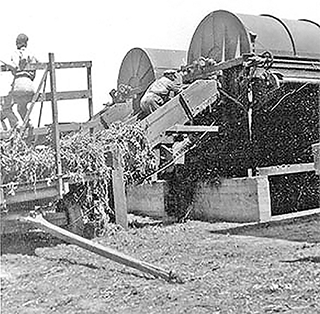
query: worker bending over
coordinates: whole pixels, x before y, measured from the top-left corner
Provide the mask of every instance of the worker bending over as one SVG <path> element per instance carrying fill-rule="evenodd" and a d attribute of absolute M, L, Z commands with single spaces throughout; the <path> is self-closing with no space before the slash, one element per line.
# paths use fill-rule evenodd
<path fill-rule="evenodd" d="M 140 105 L 141 109 L 145 116 L 149 115 L 156 110 L 165 103 L 180 92 L 182 88 L 182 77 L 177 71 L 173 70 L 167 70 L 162 77 L 153 82 L 149 87 L 141 99 Z"/>

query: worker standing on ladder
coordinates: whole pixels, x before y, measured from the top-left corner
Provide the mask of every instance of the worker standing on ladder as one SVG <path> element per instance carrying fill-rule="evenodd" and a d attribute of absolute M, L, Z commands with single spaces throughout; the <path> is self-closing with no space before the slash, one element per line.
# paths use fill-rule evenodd
<path fill-rule="evenodd" d="M 145 116 L 150 114 L 156 110 L 165 103 L 180 92 L 182 88 L 182 77 L 177 71 L 173 70 L 166 70 L 163 76 L 152 83 L 147 90 L 143 96 L 141 100 L 140 105 L 141 109 Z"/>
<path fill-rule="evenodd" d="M 11 70 L 14 77 L 11 93 L 12 98 L 11 109 L 14 104 L 17 104 L 17 110 L 23 121 L 27 114 L 27 106 L 29 102 L 31 102 L 35 92 L 35 88 L 33 82 L 35 77 L 36 71 L 32 70 L 27 70 L 25 69 L 28 64 L 37 62 L 37 59 L 31 54 L 27 48 L 28 40 L 28 36 L 22 33 L 17 36 L 16 40 L 16 44 L 17 50 L 13 54 L 11 58 L 12 66 Z M 27 122 L 27 127 L 31 127 L 30 121 Z M 10 125 L 12 124 L 9 117 Z"/>

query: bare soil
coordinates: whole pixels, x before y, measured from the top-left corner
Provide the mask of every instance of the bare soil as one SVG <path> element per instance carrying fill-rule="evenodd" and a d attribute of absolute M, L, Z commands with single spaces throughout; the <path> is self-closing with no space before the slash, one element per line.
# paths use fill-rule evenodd
<path fill-rule="evenodd" d="M 77 313 L 81 314 L 98 313 L 258 313 L 320 313 L 320 214 L 307 217 L 286 221 L 255 225 L 190 221 L 182 224 L 146 226 L 125 231 L 111 224 L 105 236 L 93 240 L 134 257 L 178 273 L 184 280 L 183 284 L 171 283 L 145 275 L 138 271 L 121 265 L 72 245 L 62 243 L 44 234 L 34 233 L 23 237 L 15 236 L 2 236 L 1 259 L 1 314 L 26 313 Z"/>

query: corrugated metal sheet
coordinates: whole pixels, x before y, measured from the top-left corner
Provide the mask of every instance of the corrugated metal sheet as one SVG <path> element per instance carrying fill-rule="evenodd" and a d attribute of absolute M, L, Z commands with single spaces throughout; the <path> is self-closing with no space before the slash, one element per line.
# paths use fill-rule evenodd
<path fill-rule="evenodd" d="M 189 48 L 187 61 L 189 65 L 195 60 L 202 56 L 212 58 L 218 61 L 225 61 L 253 51 L 257 53 L 261 53 L 268 50 L 277 56 L 285 56 L 320 59 L 320 26 L 314 22 L 305 20 L 293 20 L 279 19 L 270 15 L 255 16 L 243 14 L 235 14 L 222 10 L 212 12 L 203 19 L 198 26 L 192 38 Z M 256 34 L 254 45 L 252 39 Z"/>
<path fill-rule="evenodd" d="M 121 84 L 129 85 L 133 88 L 140 88 L 144 90 L 157 78 L 161 76 L 166 69 L 177 69 L 186 64 L 186 51 L 178 50 L 151 49 L 133 48 L 126 54 L 122 62 L 119 70 L 117 83 L 118 89 Z"/>

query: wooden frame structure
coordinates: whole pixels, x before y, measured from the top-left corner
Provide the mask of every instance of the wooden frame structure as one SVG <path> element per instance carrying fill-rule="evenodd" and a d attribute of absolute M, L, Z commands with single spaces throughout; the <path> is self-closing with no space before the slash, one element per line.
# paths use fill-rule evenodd
<path fill-rule="evenodd" d="M 40 116 L 44 101 L 50 101 L 52 110 L 52 133 L 56 156 L 56 167 L 57 171 L 56 175 L 57 179 L 53 181 L 44 180 L 31 187 L 27 185 L 19 185 L 15 191 L 14 195 L 4 195 L 3 187 L 0 187 L 0 204 L 12 204 L 30 201 L 39 201 L 47 199 L 53 199 L 62 198 L 69 190 L 69 185 L 68 178 L 63 177 L 60 152 L 60 131 L 80 130 L 81 126 L 73 124 L 66 128 L 59 126 L 58 115 L 58 101 L 63 100 L 88 99 L 89 119 L 93 117 L 92 77 L 92 61 L 68 62 L 55 62 L 54 54 L 49 52 L 49 63 L 37 63 L 28 65 L 25 70 L 44 70 L 42 77 L 30 104 L 20 132 L 24 133 L 30 116 L 36 102 L 41 102 Z M 126 199 L 124 193 L 123 172 L 121 164 L 121 157 L 118 151 L 113 157 L 113 182 L 114 188 L 117 192 L 115 196 L 115 207 L 117 207 L 117 221 L 126 229 L 128 225 L 126 213 Z M 57 91 L 56 76 L 56 71 L 60 69 L 73 69 L 75 68 L 85 68 L 87 77 L 87 89 L 83 90 L 67 91 L 61 92 Z M 50 92 L 45 92 L 48 74 L 50 78 Z M 10 71 L 6 66 L 1 66 L 1 71 Z M 36 131 L 35 135 L 43 134 Z"/>
<path fill-rule="evenodd" d="M 92 85 L 92 77 L 91 73 L 92 61 L 75 62 L 55 62 L 54 54 L 50 52 L 48 56 L 49 60 L 49 63 L 36 63 L 27 65 L 25 70 L 45 70 L 28 109 L 27 113 L 20 131 L 23 134 L 25 130 L 32 111 L 36 102 L 41 101 L 43 106 L 43 101 L 51 101 L 52 113 L 53 142 L 55 146 L 56 155 L 57 181 L 46 188 L 44 188 L 42 183 L 40 183 L 39 188 L 40 193 L 35 193 L 33 189 L 29 191 L 26 187 L 22 187 L 20 193 L 16 196 L 16 200 L 20 202 L 24 199 L 27 201 L 34 199 L 45 198 L 46 196 L 51 197 L 55 196 L 54 186 L 57 186 L 58 190 L 58 196 L 61 198 L 68 190 L 62 176 L 62 169 L 61 164 L 59 134 L 58 109 L 57 100 L 67 100 L 88 98 L 89 118 L 93 117 Z M 87 89 L 83 90 L 62 92 L 57 92 L 56 79 L 56 69 L 66 69 L 70 68 L 86 68 L 87 76 Z M 50 77 L 50 87 L 51 91 L 46 93 L 45 90 L 48 73 Z M 1 66 L 1 71 L 9 71 L 9 69 L 5 66 Z M 4 203 L 4 194 L 1 190 L 1 203 Z"/>
<path fill-rule="evenodd" d="M 264 191 L 265 195 L 269 200 L 269 219 L 266 221 L 273 221 L 285 219 L 293 218 L 320 213 L 320 207 L 305 210 L 291 213 L 287 214 L 283 214 L 272 216 L 271 211 L 270 192 L 268 178 L 270 176 L 291 174 L 296 173 L 307 172 L 311 172 L 313 171 L 317 173 L 316 160 L 316 156 L 314 156 L 315 161 L 314 163 L 310 163 L 292 164 L 275 166 L 263 167 L 257 168 L 257 178 L 265 178 L 267 182 L 268 186 L 267 190 Z"/>
<path fill-rule="evenodd" d="M 54 53 L 48 53 L 49 63 L 44 63 L 30 64 L 27 69 L 34 70 L 44 69 L 44 73 L 39 85 L 30 105 L 29 109 L 22 128 L 23 133 L 32 110 L 36 101 L 51 101 L 52 113 L 53 142 L 55 146 L 58 183 L 59 196 L 61 199 L 64 193 L 63 187 L 62 170 L 60 152 L 60 134 L 58 118 L 58 106 L 57 104 L 58 100 L 67 100 L 88 98 L 89 117 L 90 119 L 93 115 L 92 86 L 92 78 L 91 71 L 92 63 L 91 61 L 77 62 L 55 62 Z M 86 68 L 87 72 L 87 90 L 60 92 L 57 91 L 56 78 L 56 69 L 67 69 L 70 68 Z M 44 92 L 48 72 L 50 76 L 50 85 L 51 89 L 50 93 L 40 93 L 41 88 L 44 87 Z"/>

